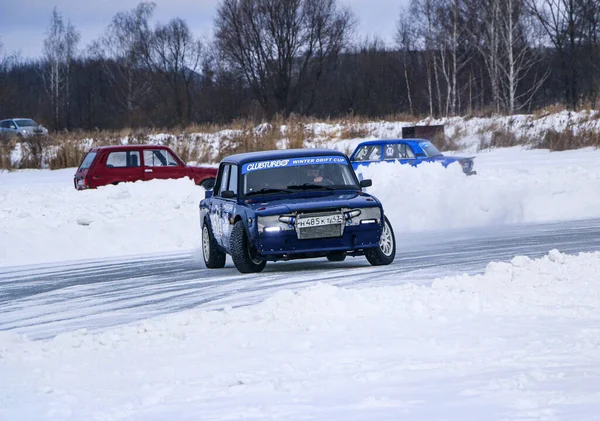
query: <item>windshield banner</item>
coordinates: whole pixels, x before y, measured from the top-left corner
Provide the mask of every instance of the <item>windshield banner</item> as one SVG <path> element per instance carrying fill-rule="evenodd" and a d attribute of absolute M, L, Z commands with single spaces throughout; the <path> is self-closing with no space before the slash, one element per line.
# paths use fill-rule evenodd
<path fill-rule="evenodd" d="M 345 158 L 340 156 L 316 156 L 314 157 L 305 157 L 284 159 L 247 163 L 242 166 L 242 174 L 261 170 L 265 170 L 274 168 L 287 167 L 312 165 L 329 164 L 340 164 L 345 165 L 347 162 Z"/>

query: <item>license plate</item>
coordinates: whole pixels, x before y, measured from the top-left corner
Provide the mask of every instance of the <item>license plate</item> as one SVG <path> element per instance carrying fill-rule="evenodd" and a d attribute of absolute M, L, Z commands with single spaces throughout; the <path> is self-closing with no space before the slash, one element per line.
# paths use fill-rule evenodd
<path fill-rule="evenodd" d="M 77 186 L 83 186 L 84 184 L 84 180 L 82 179 L 77 179 Z"/>
<path fill-rule="evenodd" d="M 314 227 L 326 225 L 343 224 L 343 216 L 340 214 L 336 214 L 334 215 L 320 216 L 301 218 L 297 219 L 296 223 L 296 227 L 300 228 Z"/>

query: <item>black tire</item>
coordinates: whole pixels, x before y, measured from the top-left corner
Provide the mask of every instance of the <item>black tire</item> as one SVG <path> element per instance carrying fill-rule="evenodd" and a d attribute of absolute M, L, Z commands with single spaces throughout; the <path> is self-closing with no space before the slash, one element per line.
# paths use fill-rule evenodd
<path fill-rule="evenodd" d="M 215 178 L 210 178 L 202 180 L 199 185 L 205 189 L 208 190 L 213 188 L 215 183 Z"/>
<path fill-rule="evenodd" d="M 257 273 L 262 271 L 266 265 L 266 261 L 258 258 L 254 258 L 250 249 L 246 231 L 243 222 L 239 219 L 235 224 L 232 230 L 230 240 L 230 247 L 232 259 L 239 272 L 244 273 Z"/>
<path fill-rule="evenodd" d="M 344 252 L 335 252 L 327 255 L 327 259 L 332 262 L 341 262 L 345 260 L 346 258 L 346 253 Z"/>
<path fill-rule="evenodd" d="M 219 269 L 224 267 L 226 259 L 226 254 L 219 249 L 215 239 L 209 226 L 206 220 L 203 224 L 202 233 L 202 248 L 204 261 L 207 268 L 212 269 Z"/>
<path fill-rule="evenodd" d="M 396 249 L 396 245 L 394 233 L 391 225 L 386 217 L 384 217 L 384 225 L 379 244 L 377 247 L 368 249 L 365 252 L 365 256 L 372 266 L 388 265 L 392 263 L 395 257 Z"/>

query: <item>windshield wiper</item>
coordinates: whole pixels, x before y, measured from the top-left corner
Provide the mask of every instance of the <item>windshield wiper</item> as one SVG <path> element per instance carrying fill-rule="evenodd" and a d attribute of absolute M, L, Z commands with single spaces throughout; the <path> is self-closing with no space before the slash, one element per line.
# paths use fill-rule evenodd
<path fill-rule="evenodd" d="M 335 190 L 335 188 L 327 186 L 314 184 L 310 183 L 303 183 L 305 184 L 297 185 L 287 185 L 288 189 L 296 189 L 303 190 L 316 189 Z"/>
<path fill-rule="evenodd" d="M 288 189 L 270 188 L 262 188 L 256 191 L 252 191 L 245 194 L 248 196 L 259 194 L 278 193 L 293 193 L 292 191 Z"/>

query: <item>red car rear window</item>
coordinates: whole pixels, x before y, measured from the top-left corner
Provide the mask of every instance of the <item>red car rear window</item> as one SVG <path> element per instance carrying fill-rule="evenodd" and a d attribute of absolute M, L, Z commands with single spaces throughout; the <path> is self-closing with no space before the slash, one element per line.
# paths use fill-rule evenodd
<path fill-rule="evenodd" d="M 97 153 L 95 152 L 89 152 L 84 159 L 79 169 L 82 170 L 89 169 L 91 166 L 95 158 Z"/>

